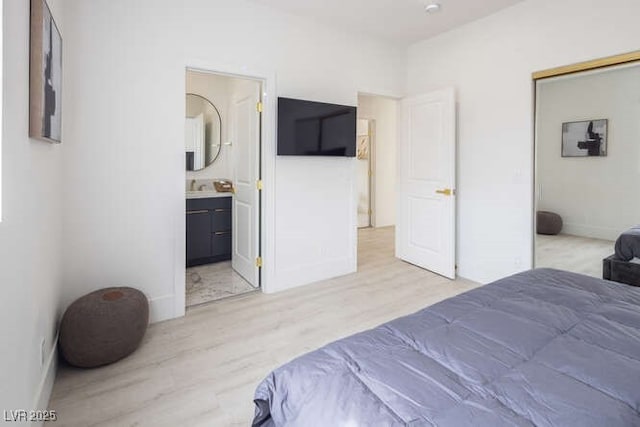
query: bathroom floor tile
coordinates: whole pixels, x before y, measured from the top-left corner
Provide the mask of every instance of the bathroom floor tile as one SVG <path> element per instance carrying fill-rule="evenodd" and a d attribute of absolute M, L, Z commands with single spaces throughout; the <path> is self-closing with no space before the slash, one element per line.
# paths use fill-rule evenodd
<path fill-rule="evenodd" d="M 188 268 L 186 270 L 186 306 L 189 307 L 204 303 L 213 301 L 232 296 L 239 295 L 257 290 L 231 268 L 231 261 L 227 261 Z"/>

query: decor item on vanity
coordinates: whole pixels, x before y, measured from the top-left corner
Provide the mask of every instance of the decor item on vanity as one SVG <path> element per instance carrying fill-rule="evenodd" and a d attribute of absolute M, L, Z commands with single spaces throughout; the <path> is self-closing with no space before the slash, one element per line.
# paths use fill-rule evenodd
<path fill-rule="evenodd" d="M 217 192 L 228 192 L 233 193 L 234 191 L 232 181 L 228 180 L 220 179 L 214 181 L 214 187 Z"/>
<path fill-rule="evenodd" d="M 53 18 L 50 10 L 45 0 L 31 0 L 30 25 L 30 80 L 29 137 L 55 143 L 61 143 L 62 115 L 61 103 L 62 97 L 62 38 Z"/>
<path fill-rule="evenodd" d="M 146 331 L 149 320 L 149 307 L 147 298 L 141 291 L 128 287 L 111 287 L 92 292 L 78 299 L 68 307 L 63 317 L 60 328 L 59 346 L 63 357 L 70 365 L 83 368 L 91 368 L 110 364 L 119 360 L 134 352 L 140 344 Z"/>
<path fill-rule="evenodd" d="M 562 128 L 562 157 L 601 157 L 607 155 L 607 151 L 608 137 L 607 138 L 608 123 L 607 119 L 563 123 Z"/>

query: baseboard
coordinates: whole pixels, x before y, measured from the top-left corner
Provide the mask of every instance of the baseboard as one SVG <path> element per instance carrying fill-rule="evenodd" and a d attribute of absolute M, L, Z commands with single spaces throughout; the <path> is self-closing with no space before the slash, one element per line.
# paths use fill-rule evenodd
<path fill-rule="evenodd" d="M 149 299 L 150 317 L 150 323 L 154 323 L 170 319 L 177 317 L 175 311 L 175 296 L 172 294 L 159 297 Z"/>
<path fill-rule="evenodd" d="M 581 237 L 613 241 L 617 239 L 621 232 L 620 230 L 607 227 L 602 227 L 571 223 L 565 223 L 562 230 L 562 234 L 566 234 Z"/>
<path fill-rule="evenodd" d="M 57 371 L 58 363 L 58 349 L 57 345 L 58 341 L 58 337 L 56 335 L 53 346 L 45 363 L 42 373 L 42 377 L 33 401 L 32 410 L 47 410 L 53 388 Z M 34 422 L 30 424 L 33 427 L 38 426 L 42 426 L 44 422 Z"/>
<path fill-rule="evenodd" d="M 274 293 L 321 281 L 327 280 L 357 272 L 357 264 L 355 258 L 341 259 L 343 258 L 321 262 L 323 263 L 297 266 L 283 271 L 276 272 L 276 276 L 272 287 L 268 293 Z"/>

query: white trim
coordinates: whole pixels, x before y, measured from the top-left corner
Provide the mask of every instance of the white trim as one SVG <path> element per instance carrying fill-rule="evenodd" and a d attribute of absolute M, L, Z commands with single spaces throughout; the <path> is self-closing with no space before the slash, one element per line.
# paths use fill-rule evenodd
<path fill-rule="evenodd" d="M 52 391 L 57 371 L 58 363 L 58 353 L 57 349 L 58 337 L 54 339 L 53 345 L 50 351 L 42 372 L 42 376 L 34 397 L 31 410 L 47 410 Z M 32 422 L 30 426 L 42 426 L 44 422 Z"/>
<path fill-rule="evenodd" d="M 149 311 L 150 323 L 154 323 L 170 319 L 176 317 L 180 317 L 185 314 L 180 315 L 172 315 L 174 306 L 174 301 L 178 300 L 181 294 L 171 294 L 149 299 Z M 183 283 L 185 279 L 185 275 L 183 271 L 182 279 Z M 181 296 L 184 297 L 184 290 Z"/>
<path fill-rule="evenodd" d="M 184 73 L 187 69 L 226 76 L 252 79 L 262 81 L 262 96 L 264 109 L 262 119 L 261 141 L 262 147 L 262 179 L 263 183 L 261 216 L 262 220 L 261 235 L 261 254 L 263 261 L 261 284 L 261 290 L 265 293 L 271 292 L 274 285 L 275 263 L 275 181 L 277 96 L 275 71 L 270 70 L 250 69 L 245 66 L 222 64 L 199 60 L 187 60 L 183 66 Z M 174 257 L 178 262 L 175 267 L 174 284 L 174 317 L 185 316 L 185 260 L 183 255 Z M 184 200 L 187 194 L 183 194 L 183 198 L 180 202 L 182 207 L 174 229 L 174 247 L 176 251 L 176 255 L 185 250 L 184 223 L 185 219 L 184 210 Z M 180 184 L 184 190 L 185 170 L 183 179 Z"/>

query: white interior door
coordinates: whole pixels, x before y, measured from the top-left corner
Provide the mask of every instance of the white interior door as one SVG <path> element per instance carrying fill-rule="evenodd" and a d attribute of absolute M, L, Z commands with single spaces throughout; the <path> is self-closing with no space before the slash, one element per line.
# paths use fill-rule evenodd
<path fill-rule="evenodd" d="M 399 165 L 399 213 L 396 228 L 396 257 L 449 278 L 455 278 L 455 252 L 456 230 L 455 225 L 456 125 L 455 90 L 451 88 L 404 99 L 401 104 L 400 138 L 398 151 Z"/>
<path fill-rule="evenodd" d="M 260 99 L 260 84 L 252 84 L 245 87 L 236 99 L 232 100 L 232 132 L 234 136 L 233 145 L 233 180 L 235 191 L 233 199 L 232 242 L 232 267 L 252 285 L 257 287 L 259 283 L 259 267 L 255 264 L 259 253 L 259 193 L 257 186 L 259 175 L 260 131 L 260 114 L 257 108 L 257 104 Z"/>

